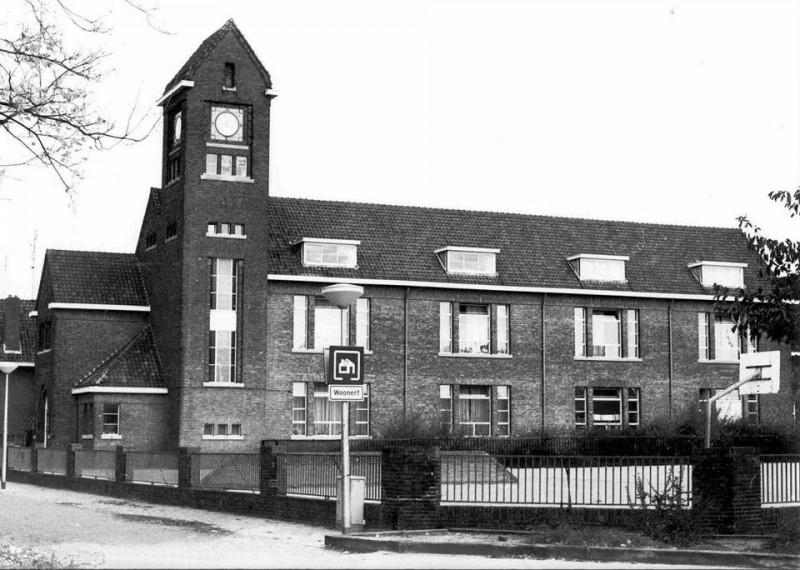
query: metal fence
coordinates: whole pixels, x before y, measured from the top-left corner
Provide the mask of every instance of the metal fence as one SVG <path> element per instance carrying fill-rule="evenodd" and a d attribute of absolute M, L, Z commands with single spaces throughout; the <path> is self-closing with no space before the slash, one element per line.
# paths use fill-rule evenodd
<path fill-rule="evenodd" d="M 116 452 L 112 450 L 75 450 L 75 476 L 79 477 L 101 479 L 114 480 L 116 472 Z"/>
<path fill-rule="evenodd" d="M 147 483 L 155 485 L 178 486 L 178 454 L 173 452 L 147 452 L 127 451 L 126 456 L 126 480 L 135 483 Z"/>
<path fill-rule="evenodd" d="M 336 498 L 336 479 L 341 476 L 341 452 L 326 452 L 278 451 L 277 455 L 278 467 L 278 489 L 280 493 L 330 498 Z M 382 454 L 378 451 L 351 452 L 351 475 L 365 477 L 365 500 L 381 501 L 381 466 Z"/>
<path fill-rule="evenodd" d="M 197 453 L 191 455 L 191 486 L 197 488 L 257 492 L 260 488 L 260 453 Z"/>
<path fill-rule="evenodd" d="M 26 471 L 32 471 L 32 453 L 31 448 L 19 447 L 8 447 L 8 468 L 13 470 Z"/>
<path fill-rule="evenodd" d="M 787 506 L 800 504 L 800 454 L 761 454 L 761 492 L 762 506 Z"/>
<path fill-rule="evenodd" d="M 691 466 L 689 457 L 632 457 L 598 456 L 593 457 L 493 455 L 486 453 L 442 452 L 442 504 L 489 504 L 495 506 L 539 505 L 597 507 L 653 507 L 657 496 L 669 496 L 687 508 L 691 507 Z"/>
<path fill-rule="evenodd" d="M 39 472 L 59 475 L 66 475 L 67 469 L 67 450 L 54 448 L 41 448 L 37 450 L 37 469 Z"/>

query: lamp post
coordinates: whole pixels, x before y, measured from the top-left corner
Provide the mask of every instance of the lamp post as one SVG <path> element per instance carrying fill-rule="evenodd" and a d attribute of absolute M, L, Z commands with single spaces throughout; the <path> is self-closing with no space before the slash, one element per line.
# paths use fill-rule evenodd
<path fill-rule="evenodd" d="M 346 401 L 342 403 L 342 484 L 342 535 L 350 534 L 351 524 L 350 485 L 349 423 L 349 416 L 350 402 Z M 341 309 L 347 308 L 353 304 L 362 296 L 364 291 L 362 287 L 350 284 L 337 284 L 321 288 L 322 295 L 330 302 Z"/>
<path fill-rule="evenodd" d="M 7 465 L 8 420 L 9 381 L 9 375 L 18 367 L 18 363 L 2 362 L 0 365 L 0 369 L 5 375 L 4 405 L 3 420 L 2 468 L 2 477 L 0 487 L 3 491 L 6 487 Z"/>

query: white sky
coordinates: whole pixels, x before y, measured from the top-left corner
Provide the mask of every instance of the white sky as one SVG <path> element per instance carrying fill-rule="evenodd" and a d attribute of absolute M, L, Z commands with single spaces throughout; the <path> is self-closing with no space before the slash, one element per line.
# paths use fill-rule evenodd
<path fill-rule="evenodd" d="M 270 73 L 279 96 L 272 104 L 271 195 L 694 225 L 736 227 L 736 217 L 745 214 L 774 236 L 800 239 L 800 223 L 766 198 L 770 190 L 793 190 L 800 185 L 800 1 L 669 1 L 347 0 L 161 0 L 158 16 L 172 35 L 158 34 L 121 2 L 110 16 L 115 31 L 106 41 L 115 70 L 97 90 L 99 99 L 121 123 L 136 100 L 156 118 L 161 109 L 154 106 L 166 83 L 206 37 L 232 16 Z M 149 189 L 160 183 L 160 128 L 145 142 L 90 155 L 72 208 L 54 179 L 40 170 L 7 170 L 0 187 L 0 215 L 0 292 L 32 298 L 46 248 L 133 252 Z M 31 268 L 33 231 L 38 232 L 35 272 Z M 4 9 L 3 19 L 15 17 Z"/>

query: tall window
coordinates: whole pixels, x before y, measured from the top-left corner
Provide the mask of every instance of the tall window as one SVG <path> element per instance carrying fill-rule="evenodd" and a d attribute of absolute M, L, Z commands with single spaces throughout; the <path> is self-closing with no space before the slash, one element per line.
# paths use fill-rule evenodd
<path fill-rule="evenodd" d="M 306 414 L 307 406 L 306 383 L 302 382 L 293 382 L 292 401 L 292 435 L 297 436 L 306 436 L 307 422 Z"/>
<path fill-rule="evenodd" d="M 734 330 L 734 321 L 725 317 L 702 311 L 698 316 L 698 347 L 700 360 L 738 361 L 742 352 L 757 352 L 757 344 L 746 331 Z"/>
<path fill-rule="evenodd" d="M 574 309 L 575 356 L 580 357 L 609 358 L 640 358 L 639 337 L 639 310 L 622 310 L 590 309 L 578 307 Z"/>
<path fill-rule="evenodd" d="M 120 435 L 120 408 L 119 404 L 103 404 L 102 427 L 102 435 Z"/>
<path fill-rule="evenodd" d="M 496 435 L 501 436 L 509 436 L 510 434 L 511 415 L 510 398 L 510 386 L 497 386 L 497 431 Z"/>
<path fill-rule="evenodd" d="M 235 89 L 235 65 L 232 63 L 224 63 L 223 83 L 223 87 L 227 89 Z"/>
<path fill-rule="evenodd" d="M 451 385 L 440 385 L 439 388 L 440 394 L 439 401 L 440 425 L 444 433 L 449 433 L 452 431 L 453 423 L 453 389 Z"/>
<path fill-rule="evenodd" d="M 482 355 L 495 354 L 510 354 L 510 314 L 508 305 L 494 305 L 495 313 L 494 333 L 496 339 L 493 347 L 492 338 L 493 334 L 492 311 L 493 306 L 486 304 L 460 303 L 441 302 L 439 318 L 440 338 L 440 353 L 448 354 L 455 352 L 462 354 Z M 455 312 L 456 318 L 452 318 Z"/>
<path fill-rule="evenodd" d="M 574 392 L 575 426 L 580 427 L 594 426 L 609 429 L 616 429 L 639 426 L 641 419 L 641 397 L 639 388 L 609 388 L 599 387 L 593 388 L 575 387 Z"/>
<path fill-rule="evenodd" d="M 313 404 L 314 424 L 314 435 L 332 436 L 341 435 L 342 413 L 342 402 L 330 401 L 328 394 L 327 387 L 321 384 L 319 389 L 315 388 Z"/>
<path fill-rule="evenodd" d="M 459 425 L 465 431 L 466 435 L 473 436 L 489 436 L 491 431 L 491 392 L 489 386 L 460 386 L 459 393 Z"/>
<path fill-rule="evenodd" d="M 93 403 L 81 404 L 81 433 L 82 439 L 90 439 L 93 437 L 94 429 L 94 407 Z"/>
<path fill-rule="evenodd" d="M 225 383 L 237 382 L 236 371 L 237 325 L 237 261 L 232 259 L 214 258 L 211 263 L 209 359 L 209 381 Z"/>
<path fill-rule="evenodd" d="M 356 345 L 363 347 L 366 351 L 370 351 L 370 299 L 366 298 L 359 298 L 356 303 Z"/>
<path fill-rule="evenodd" d="M 331 304 L 328 300 L 323 297 L 317 297 L 315 301 L 314 318 L 314 336 L 315 348 L 325 348 L 331 346 L 341 346 L 349 344 L 349 309 L 343 309 Z"/>
<path fill-rule="evenodd" d="M 355 402 L 355 407 L 353 436 L 368 437 L 370 434 L 370 403 L 369 399 L 370 393 L 370 385 L 365 383 L 364 386 L 364 400 Z"/>

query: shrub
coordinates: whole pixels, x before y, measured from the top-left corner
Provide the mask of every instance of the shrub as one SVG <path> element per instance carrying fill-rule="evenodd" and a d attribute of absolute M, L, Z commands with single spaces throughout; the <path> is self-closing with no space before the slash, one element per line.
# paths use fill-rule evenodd
<path fill-rule="evenodd" d="M 650 485 L 649 491 L 645 487 L 644 481 L 637 475 L 635 479 L 635 497 L 628 500 L 632 509 L 640 508 L 644 510 L 644 526 L 642 530 L 646 536 L 667 543 L 681 546 L 693 544 L 699 539 L 699 526 L 696 522 L 689 507 L 687 493 L 683 488 L 683 470 L 677 476 L 671 470 L 667 475 L 663 489 L 658 489 Z"/>

